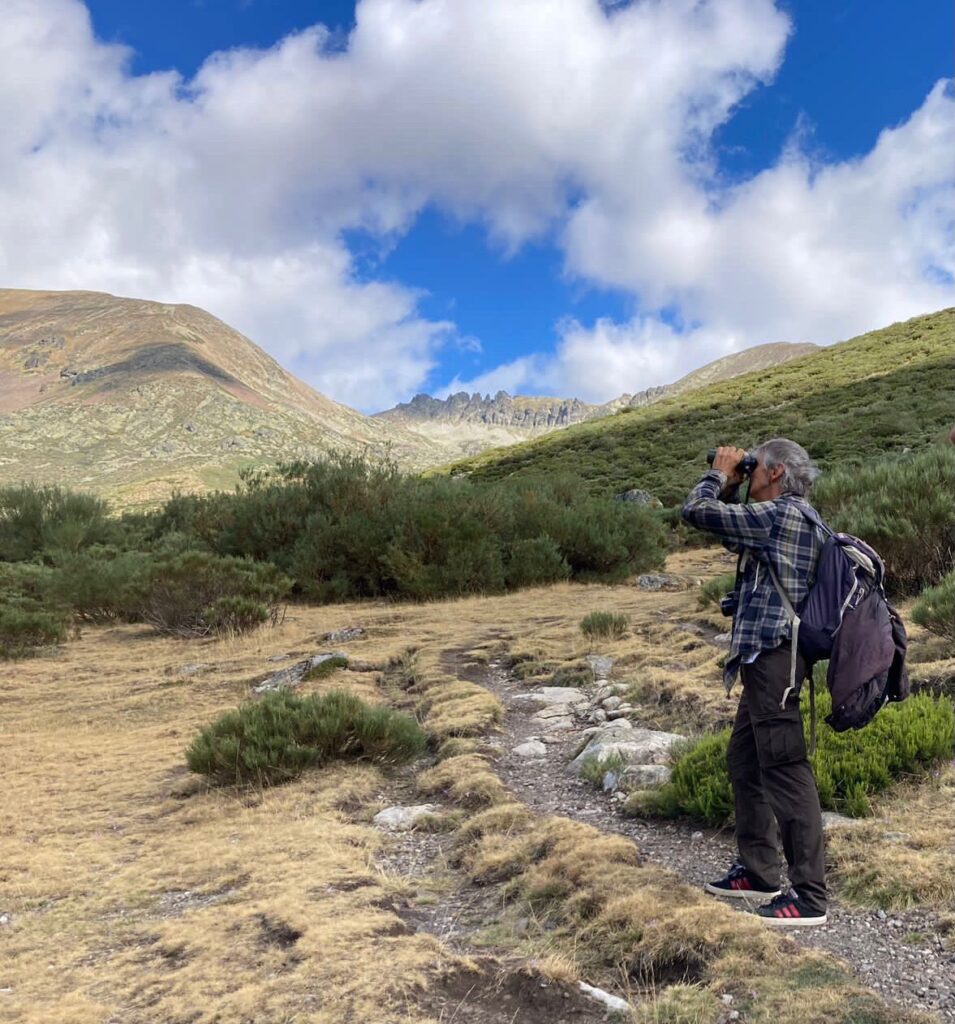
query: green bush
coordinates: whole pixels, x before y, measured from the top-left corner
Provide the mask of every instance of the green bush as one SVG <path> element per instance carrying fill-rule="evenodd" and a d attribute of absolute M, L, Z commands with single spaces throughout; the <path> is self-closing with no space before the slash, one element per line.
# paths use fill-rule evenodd
<path fill-rule="evenodd" d="M 190 771 L 205 775 L 218 784 L 254 784 L 265 786 L 287 782 L 309 767 L 320 766 L 335 758 L 358 758 L 390 763 L 408 760 L 423 753 L 426 741 L 425 734 L 412 718 L 385 708 L 371 707 L 353 695 L 340 691 L 301 697 L 286 691 L 267 695 L 260 701 L 250 702 L 224 715 L 197 736 L 185 754 Z"/>
<path fill-rule="evenodd" d="M 69 624 L 69 615 L 66 611 L 45 609 L 31 602 L 0 604 L 0 657 L 13 659 L 26 656 L 38 648 L 58 643 L 65 638 Z"/>
<path fill-rule="evenodd" d="M 886 562 L 887 586 L 896 592 L 915 595 L 927 586 L 936 585 L 955 563 L 955 448 L 947 445 L 933 447 L 917 454 L 882 459 L 851 469 L 842 469 L 822 477 L 814 491 L 814 502 L 835 529 L 857 535 L 875 548 Z"/>
<path fill-rule="evenodd" d="M 246 631 L 266 621 L 277 622 L 282 604 L 292 582 L 271 565 L 241 558 L 221 557 L 202 551 L 187 551 L 176 555 L 154 559 L 149 566 L 142 587 L 142 620 L 164 633 L 181 636 L 200 636 L 214 633 Z"/>
<path fill-rule="evenodd" d="M 624 635 L 630 624 L 627 615 L 601 611 L 595 611 L 584 617 L 580 623 L 580 628 L 584 635 L 591 639 L 601 638 L 618 639 Z"/>
<path fill-rule="evenodd" d="M 517 588 L 547 584 L 567 579 L 571 572 L 570 566 L 562 554 L 557 543 L 553 538 L 544 535 L 534 538 L 517 540 L 512 544 L 506 571 L 506 581 L 509 588 Z"/>
<path fill-rule="evenodd" d="M 107 543 L 115 539 L 118 529 L 114 521 L 110 520 L 106 502 L 91 495 L 72 492 L 59 487 L 25 484 L 20 486 L 0 488 L 0 561 L 16 562 L 32 560 L 42 553 L 57 551 L 76 551 L 93 543 Z"/>
<path fill-rule="evenodd" d="M 348 663 L 347 657 L 340 655 L 335 655 L 325 659 L 313 667 L 307 670 L 303 678 L 304 681 L 312 681 L 325 678 L 342 668 L 346 667 Z"/>
<path fill-rule="evenodd" d="M 952 641 L 955 641 L 955 570 L 943 578 L 938 585 L 924 590 L 912 610 L 912 620 L 929 630 Z"/>
<path fill-rule="evenodd" d="M 47 599 L 59 605 L 70 607 L 79 619 L 91 622 L 136 621 L 141 617 L 152 559 L 147 553 L 138 551 L 119 551 L 114 547 L 94 546 L 79 552 L 62 554 L 54 558 L 54 568 L 46 587 Z"/>
<path fill-rule="evenodd" d="M 810 758 L 822 807 L 855 816 L 871 814 L 869 797 L 888 788 L 895 779 L 921 771 L 941 760 L 951 758 L 955 741 L 955 712 L 951 700 L 922 694 L 883 709 L 870 724 L 861 730 L 837 733 L 824 724 L 818 728 L 816 753 Z M 631 812 L 672 816 L 682 813 L 712 825 L 723 825 L 733 814 L 732 788 L 725 762 L 730 730 L 704 737 L 677 756 L 670 782 L 658 790 L 634 794 L 627 806 Z M 832 707 L 824 681 L 817 685 L 817 711 L 820 721 Z M 803 693 L 804 725 L 809 730 L 808 695 Z"/>
<path fill-rule="evenodd" d="M 735 583 L 736 575 L 735 572 L 721 575 L 706 582 L 701 588 L 698 594 L 698 599 L 700 606 L 714 605 L 718 607 L 722 598 L 732 590 Z"/>
<path fill-rule="evenodd" d="M 220 555 L 269 561 L 294 580 L 295 594 L 319 602 L 383 597 L 428 600 L 473 593 L 490 593 L 567 578 L 612 580 L 660 566 L 665 555 L 665 530 L 653 511 L 585 494 L 575 479 L 561 476 L 484 486 L 442 477 L 421 479 L 347 455 L 316 462 L 283 465 L 271 473 L 247 474 L 238 494 L 175 498 L 139 529 L 155 541 L 170 533 L 194 537 L 194 547 L 207 547 Z"/>

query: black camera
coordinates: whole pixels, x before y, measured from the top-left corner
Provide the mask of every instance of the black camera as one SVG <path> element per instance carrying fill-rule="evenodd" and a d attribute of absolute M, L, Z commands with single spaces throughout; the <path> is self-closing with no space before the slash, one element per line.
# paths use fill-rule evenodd
<path fill-rule="evenodd" d="M 727 617 L 733 617 L 738 609 L 739 601 L 739 595 L 738 591 L 734 590 L 723 597 L 720 602 L 720 609 L 722 614 Z"/>
<path fill-rule="evenodd" d="M 747 453 L 736 466 L 736 470 L 741 476 L 746 477 L 750 476 L 757 466 L 757 461 L 755 457 Z M 707 453 L 707 463 L 712 466 L 716 456 L 716 449 L 709 449 Z"/>

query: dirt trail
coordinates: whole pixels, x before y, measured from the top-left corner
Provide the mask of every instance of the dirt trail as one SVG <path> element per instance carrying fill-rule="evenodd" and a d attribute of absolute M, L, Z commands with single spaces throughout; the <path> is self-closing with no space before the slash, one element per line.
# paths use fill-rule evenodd
<path fill-rule="evenodd" d="M 567 772 L 567 765 L 580 741 L 586 722 L 557 742 L 547 744 L 547 757 L 528 760 L 513 753 L 514 747 L 539 734 L 540 724 L 532 721 L 528 702 L 514 699 L 529 691 L 500 664 L 480 669 L 480 681 L 499 697 L 507 710 L 503 724 L 502 751 L 494 766 L 504 782 L 537 813 L 562 815 L 605 831 L 631 837 L 647 858 L 669 868 L 688 884 L 701 886 L 705 881 L 722 875 L 736 854 L 731 831 L 701 830 L 683 822 L 649 822 L 623 818 L 614 800 Z M 832 899 L 827 926 L 789 932 L 800 944 L 828 951 L 846 962 L 860 980 L 904 1008 L 935 1011 L 941 1020 L 955 1022 L 955 955 L 933 946 L 912 945 L 911 935 L 931 929 L 932 915 L 919 911 L 890 914 L 882 918 L 872 911 L 851 909 Z M 728 914 L 739 911 L 726 900 Z M 473 666 L 470 678 L 479 678 Z M 467 667 L 458 664 L 459 674 Z"/>

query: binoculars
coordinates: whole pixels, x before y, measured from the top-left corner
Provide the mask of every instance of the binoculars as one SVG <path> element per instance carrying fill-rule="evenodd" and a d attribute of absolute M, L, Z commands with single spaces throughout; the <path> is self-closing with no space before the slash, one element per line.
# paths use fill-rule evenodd
<path fill-rule="evenodd" d="M 747 453 L 736 466 L 736 470 L 741 476 L 746 477 L 750 476 L 756 467 L 757 461 L 755 457 Z M 712 466 L 716 456 L 716 449 L 709 449 L 707 453 L 707 463 Z"/>

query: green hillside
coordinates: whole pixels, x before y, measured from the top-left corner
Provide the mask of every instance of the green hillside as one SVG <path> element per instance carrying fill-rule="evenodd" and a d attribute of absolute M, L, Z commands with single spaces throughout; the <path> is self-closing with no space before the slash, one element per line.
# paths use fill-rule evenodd
<path fill-rule="evenodd" d="M 761 370 L 607 418 L 581 424 L 536 440 L 488 452 L 450 466 L 449 473 L 489 481 L 513 476 L 570 473 L 580 476 L 593 491 L 617 491 L 636 486 L 646 488 L 668 505 L 679 502 L 702 470 L 706 448 L 731 442 L 747 448 L 773 436 L 787 436 L 802 443 L 822 468 L 855 463 L 908 447 L 917 451 L 946 435 L 955 417 L 955 307 L 875 331 L 767 370 Z"/>

